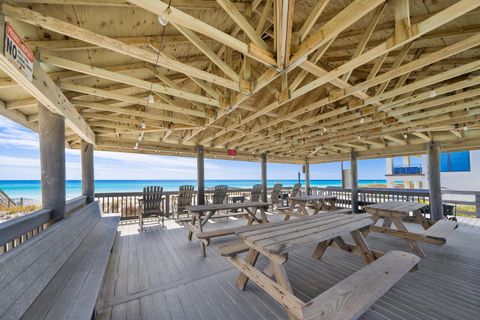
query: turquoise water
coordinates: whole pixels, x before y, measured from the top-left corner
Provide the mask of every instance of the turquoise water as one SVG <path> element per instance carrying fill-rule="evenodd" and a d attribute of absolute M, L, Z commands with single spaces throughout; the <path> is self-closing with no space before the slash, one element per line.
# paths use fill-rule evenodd
<path fill-rule="evenodd" d="M 163 187 L 165 191 L 171 191 L 178 190 L 179 186 L 186 184 L 196 185 L 196 180 L 95 180 L 95 192 L 138 192 L 142 191 L 143 187 L 149 185 L 158 185 Z M 25 198 L 39 200 L 41 199 L 41 182 L 38 180 L 0 180 L 0 188 L 12 198 Z M 216 185 L 223 184 L 227 185 L 231 188 L 250 188 L 255 184 L 260 183 L 260 180 L 205 180 L 206 188 L 211 188 Z M 66 185 L 67 193 L 67 199 L 73 198 L 81 194 L 81 180 L 68 180 Z M 341 180 L 311 180 L 312 187 L 341 186 Z M 297 180 L 268 180 L 268 186 L 272 187 L 275 183 L 279 182 L 287 187 L 297 183 Z M 386 183 L 386 180 L 359 180 L 359 185 L 375 184 Z M 301 181 L 303 185 L 305 181 Z"/>

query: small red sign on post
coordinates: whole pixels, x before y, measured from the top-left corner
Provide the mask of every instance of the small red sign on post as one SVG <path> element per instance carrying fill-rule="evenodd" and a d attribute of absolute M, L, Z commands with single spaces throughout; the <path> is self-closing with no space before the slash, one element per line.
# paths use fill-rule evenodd
<path fill-rule="evenodd" d="M 228 156 L 237 156 L 237 150 L 233 149 L 228 149 L 227 152 Z"/>

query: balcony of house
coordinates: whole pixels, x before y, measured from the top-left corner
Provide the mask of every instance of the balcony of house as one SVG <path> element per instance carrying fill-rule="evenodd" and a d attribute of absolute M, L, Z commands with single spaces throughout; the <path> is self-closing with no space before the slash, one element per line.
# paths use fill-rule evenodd
<path fill-rule="evenodd" d="M 422 167 L 420 166 L 394 166 L 392 169 L 392 175 L 419 175 L 423 174 Z"/>

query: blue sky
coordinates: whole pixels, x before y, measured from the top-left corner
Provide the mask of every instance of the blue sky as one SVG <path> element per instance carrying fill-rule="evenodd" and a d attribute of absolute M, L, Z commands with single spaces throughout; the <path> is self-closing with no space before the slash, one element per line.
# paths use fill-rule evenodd
<path fill-rule="evenodd" d="M 95 178 L 99 180 L 120 179 L 196 179 L 196 160 L 192 158 L 171 157 L 154 155 L 133 154 L 95 151 Z M 0 116 L 0 180 L 40 180 L 40 167 L 38 135 L 30 130 Z M 205 163 L 206 179 L 260 179 L 260 163 L 206 159 Z M 384 179 L 385 169 L 385 159 L 380 159 L 359 161 L 359 179 Z M 339 162 L 333 163 L 311 165 L 311 179 L 341 179 L 341 166 Z M 301 171 L 301 165 L 277 164 L 268 164 L 268 179 L 297 179 L 297 171 Z M 80 155 L 78 150 L 66 149 L 66 157 L 67 179 L 81 179 L 81 172 Z M 349 167 L 349 163 L 345 163 L 345 167 Z"/>

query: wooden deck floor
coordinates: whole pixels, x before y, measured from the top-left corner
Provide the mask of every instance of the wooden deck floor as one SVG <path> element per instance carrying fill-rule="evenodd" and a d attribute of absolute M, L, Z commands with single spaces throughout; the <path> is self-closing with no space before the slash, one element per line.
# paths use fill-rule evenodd
<path fill-rule="evenodd" d="M 143 232 L 138 232 L 137 225 L 123 225 L 119 228 L 102 294 L 97 305 L 100 319 L 219 319 L 288 319 L 281 306 L 250 282 L 242 293 L 235 285 L 237 271 L 223 258 L 216 253 L 216 246 L 233 238 L 214 239 L 207 249 L 207 259 L 200 258 L 198 241 L 190 243 L 186 239 L 186 231 L 182 227 L 163 230 L 156 226 L 148 228 Z M 420 244 L 429 258 L 421 260 L 419 270 L 407 275 L 363 315 L 362 319 L 430 319 L 479 319 L 480 309 L 480 225 L 475 225 L 475 220 L 473 225 L 464 223 L 451 235 L 447 244 L 443 246 Z M 310 258 L 314 246 L 295 251 L 289 258 L 286 267 L 295 294 L 303 300 L 311 299 L 362 267 L 364 262 L 358 257 L 329 248 L 320 261 Z M 384 251 L 395 249 L 408 250 L 402 239 L 396 239 L 377 234 L 371 234 L 366 238 L 372 248 Z M 245 223 L 241 220 L 208 224 L 208 229 L 219 228 Z M 264 259 L 260 259 L 258 265 L 265 265 Z M 176 227 L 171 221 L 167 226 Z"/>

